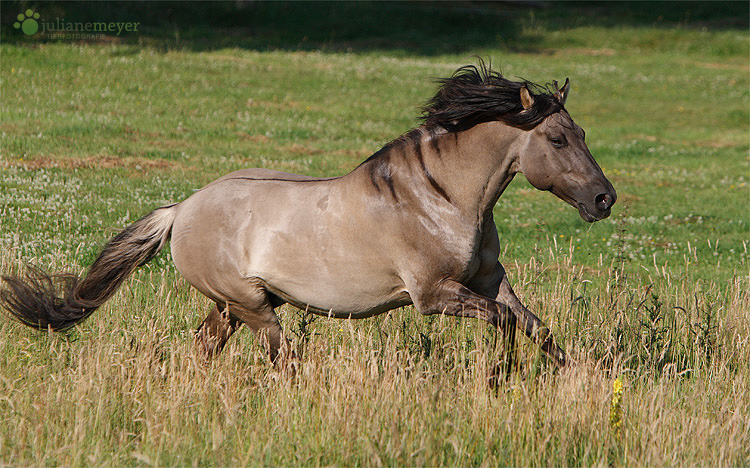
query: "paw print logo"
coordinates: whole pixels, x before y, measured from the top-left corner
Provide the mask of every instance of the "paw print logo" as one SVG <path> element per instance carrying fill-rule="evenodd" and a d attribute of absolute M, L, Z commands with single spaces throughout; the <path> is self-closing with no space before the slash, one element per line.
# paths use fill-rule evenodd
<path fill-rule="evenodd" d="M 14 22 L 14 28 L 22 30 L 25 34 L 30 36 L 35 34 L 39 28 L 39 24 L 37 20 L 41 17 L 39 13 L 34 13 L 32 9 L 27 9 L 24 15 L 23 13 L 17 16 L 18 22 Z"/>

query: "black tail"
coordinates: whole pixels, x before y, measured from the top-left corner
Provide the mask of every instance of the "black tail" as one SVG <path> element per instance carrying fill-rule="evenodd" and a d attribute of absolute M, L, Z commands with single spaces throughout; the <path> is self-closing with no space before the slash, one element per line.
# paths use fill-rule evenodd
<path fill-rule="evenodd" d="M 170 207 L 163 207 L 151 212 L 122 231 L 108 242 L 83 279 L 71 274 L 48 274 L 38 268 L 29 267 L 25 277 L 1 276 L 5 284 L 0 290 L 0 303 L 13 316 L 26 325 L 39 329 L 66 330 L 87 317 L 111 297 L 127 277 L 138 267 L 146 264 L 159 252 L 169 238 L 175 213 Z"/>

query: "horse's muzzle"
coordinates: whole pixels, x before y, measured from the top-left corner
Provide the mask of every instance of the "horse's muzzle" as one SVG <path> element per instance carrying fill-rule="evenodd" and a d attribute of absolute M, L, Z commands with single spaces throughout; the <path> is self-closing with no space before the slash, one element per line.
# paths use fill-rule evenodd
<path fill-rule="evenodd" d="M 616 193 L 613 190 L 612 192 L 602 193 L 595 197 L 593 207 L 589 208 L 585 203 L 579 202 L 577 205 L 580 215 L 586 222 L 595 222 L 609 217 L 611 213 L 611 208 L 614 204 L 617 197 Z"/>

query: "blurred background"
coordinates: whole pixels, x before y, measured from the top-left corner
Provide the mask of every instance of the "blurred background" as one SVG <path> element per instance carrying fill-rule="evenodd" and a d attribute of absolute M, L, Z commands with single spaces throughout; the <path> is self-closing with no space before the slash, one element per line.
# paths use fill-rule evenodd
<path fill-rule="evenodd" d="M 258 1 L 192 2 L 129 1 L 125 2 L 52 2 L 4 1 L 2 5 L 2 37 L 3 41 L 24 39 L 8 26 L 19 12 L 28 9 L 43 11 L 43 19 L 60 18 L 70 22 L 140 22 L 138 34 L 123 34 L 118 41 L 157 43 L 167 47 L 186 47 L 197 50 L 234 47 L 263 51 L 278 49 L 293 50 L 319 50 L 337 52 L 387 51 L 391 53 L 430 55 L 453 53 L 473 53 L 478 49 L 493 49 L 522 52 L 541 52 L 550 47 L 560 48 L 573 45 L 570 41 L 554 43 L 542 32 L 591 26 L 611 28 L 627 26 L 640 27 L 747 30 L 749 13 L 747 2 L 688 2 L 534 1 L 399 2 L 267 2 Z M 632 37 L 632 46 L 638 46 L 639 37 Z"/>

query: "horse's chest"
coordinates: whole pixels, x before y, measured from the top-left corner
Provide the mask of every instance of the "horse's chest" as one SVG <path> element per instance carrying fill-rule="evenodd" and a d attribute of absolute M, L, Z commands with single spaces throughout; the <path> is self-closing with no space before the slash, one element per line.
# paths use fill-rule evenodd
<path fill-rule="evenodd" d="M 421 253 L 425 259 L 434 264 L 433 268 L 440 274 L 452 277 L 460 281 L 472 277 L 478 270 L 480 266 L 481 232 L 479 228 L 467 222 L 459 220 L 449 220 L 452 222 L 445 222 L 433 230 L 422 245 Z"/>
<path fill-rule="evenodd" d="M 467 243 L 465 250 L 459 253 L 457 256 L 456 271 L 457 269 L 456 279 L 462 282 L 471 278 L 476 274 L 479 269 L 481 264 L 480 253 L 480 237 L 477 231 L 477 236 Z"/>

